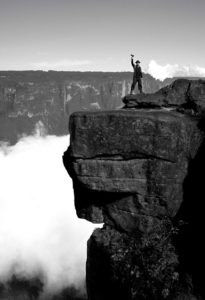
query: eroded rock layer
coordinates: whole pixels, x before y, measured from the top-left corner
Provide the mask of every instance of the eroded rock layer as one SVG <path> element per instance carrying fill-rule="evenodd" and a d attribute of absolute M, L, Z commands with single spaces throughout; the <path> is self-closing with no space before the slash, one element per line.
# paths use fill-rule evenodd
<path fill-rule="evenodd" d="M 186 211 L 180 212 L 185 202 L 191 202 L 187 194 L 187 179 L 190 175 L 190 167 L 197 158 L 203 144 L 204 137 L 203 122 L 199 117 L 182 114 L 176 111 L 168 111 L 159 106 L 169 102 L 176 106 L 178 110 L 187 99 L 187 92 L 193 101 L 203 102 L 205 93 L 203 82 L 191 82 L 185 80 L 174 83 L 172 87 L 165 88 L 167 93 L 158 91 L 158 95 L 166 95 L 166 101 L 161 99 L 154 109 L 123 109 L 115 111 L 97 112 L 79 112 L 72 115 L 70 119 L 70 147 L 64 155 L 64 164 L 73 180 L 77 215 L 94 223 L 104 223 L 104 228 L 95 230 L 88 243 L 87 274 L 87 282 L 88 298 L 92 300 L 119 299 L 200 299 L 200 283 L 198 286 L 191 269 L 181 259 L 179 243 L 174 237 L 180 230 L 180 226 L 185 219 Z M 140 95 L 143 104 L 149 98 L 149 103 L 157 102 L 154 95 Z M 129 96 L 127 103 L 133 103 L 133 96 Z M 135 99 L 135 104 L 139 101 Z"/>
<path fill-rule="evenodd" d="M 171 84 L 161 89 L 155 93 L 149 94 L 144 94 L 128 95 L 124 97 L 123 101 L 125 104 L 125 108 L 160 108 L 164 107 L 165 108 L 174 108 L 181 112 L 191 113 L 191 114 L 195 113 L 199 114 L 204 111 L 205 107 L 205 103 L 204 99 L 205 95 L 205 80 L 198 80 L 178 79 Z"/>

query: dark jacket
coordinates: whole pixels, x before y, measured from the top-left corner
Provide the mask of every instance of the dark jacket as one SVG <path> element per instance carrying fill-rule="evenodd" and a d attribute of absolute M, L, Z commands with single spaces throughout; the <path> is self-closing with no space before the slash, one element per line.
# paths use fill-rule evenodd
<path fill-rule="evenodd" d="M 134 71 L 134 75 L 132 75 L 136 78 L 142 78 L 143 76 L 142 77 L 142 72 L 141 67 L 134 64 L 133 59 L 132 57 L 131 62 L 131 63 L 133 67 Z"/>

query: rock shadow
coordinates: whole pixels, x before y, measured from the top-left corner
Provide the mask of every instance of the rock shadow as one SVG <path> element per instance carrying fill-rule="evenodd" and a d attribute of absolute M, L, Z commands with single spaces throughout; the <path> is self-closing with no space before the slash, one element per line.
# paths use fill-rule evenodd
<path fill-rule="evenodd" d="M 181 271 L 187 273 L 192 277 L 194 292 L 199 295 L 205 300 L 205 283 L 204 279 L 205 263 L 205 212 L 204 208 L 205 200 L 205 179 L 204 175 L 205 167 L 205 139 L 201 145 L 194 159 L 189 163 L 188 174 L 184 181 L 183 185 L 184 199 L 180 209 L 176 217 L 176 221 L 182 220 L 184 224 L 175 240 L 176 245 L 179 255 L 180 265 Z M 198 127 L 205 132 L 205 117 L 199 121 Z"/>

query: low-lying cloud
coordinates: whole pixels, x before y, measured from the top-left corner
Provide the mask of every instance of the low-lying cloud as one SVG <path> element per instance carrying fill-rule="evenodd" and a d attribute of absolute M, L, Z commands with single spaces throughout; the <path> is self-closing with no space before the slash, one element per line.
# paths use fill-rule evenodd
<path fill-rule="evenodd" d="M 178 64 L 171 65 L 171 64 L 162 65 L 158 64 L 155 60 L 151 60 L 148 67 L 148 73 L 157 79 L 164 80 L 165 78 L 180 77 L 205 77 L 205 68 L 197 66 L 181 66 Z"/>
<path fill-rule="evenodd" d="M 58 290 L 68 286 L 74 286 L 79 289 L 83 289 L 85 274 L 86 248 L 86 243 L 94 228 L 93 224 L 77 218 L 74 207 L 73 196 L 72 183 L 62 163 L 62 155 L 69 143 L 69 137 L 60 137 L 48 136 L 46 137 L 35 136 L 22 138 L 15 146 L 8 147 L 4 145 L 0 149 L 0 268 L 0 281 L 6 281 L 13 275 L 32 277 L 42 273 L 44 280 L 45 291 Z"/>

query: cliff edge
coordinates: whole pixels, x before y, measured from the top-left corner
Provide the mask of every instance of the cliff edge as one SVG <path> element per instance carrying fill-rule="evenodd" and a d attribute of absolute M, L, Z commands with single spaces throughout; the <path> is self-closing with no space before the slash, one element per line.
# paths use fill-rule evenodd
<path fill-rule="evenodd" d="M 94 300 L 117 299 L 154 299 L 158 300 L 163 299 L 205 299 L 203 280 L 199 277 L 198 266 L 204 269 L 205 265 L 201 235 L 203 231 L 202 205 L 203 201 L 203 183 L 198 170 L 203 169 L 204 129 L 203 115 L 205 104 L 205 81 L 199 81 L 177 80 L 171 85 L 160 90 L 154 94 L 128 95 L 122 100 L 125 104 L 124 108 L 119 110 L 95 112 L 76 112 L 70 116 L 70 146 L 64 154 L 63 160 L 66 168 L 73 181 L 76 209 L 78 217 L 86 219 L 94 223 L 104 223 L 103 228 L 95 230 L 88 242 L 87 273 L 87 285 L 88 299 Z"/>

